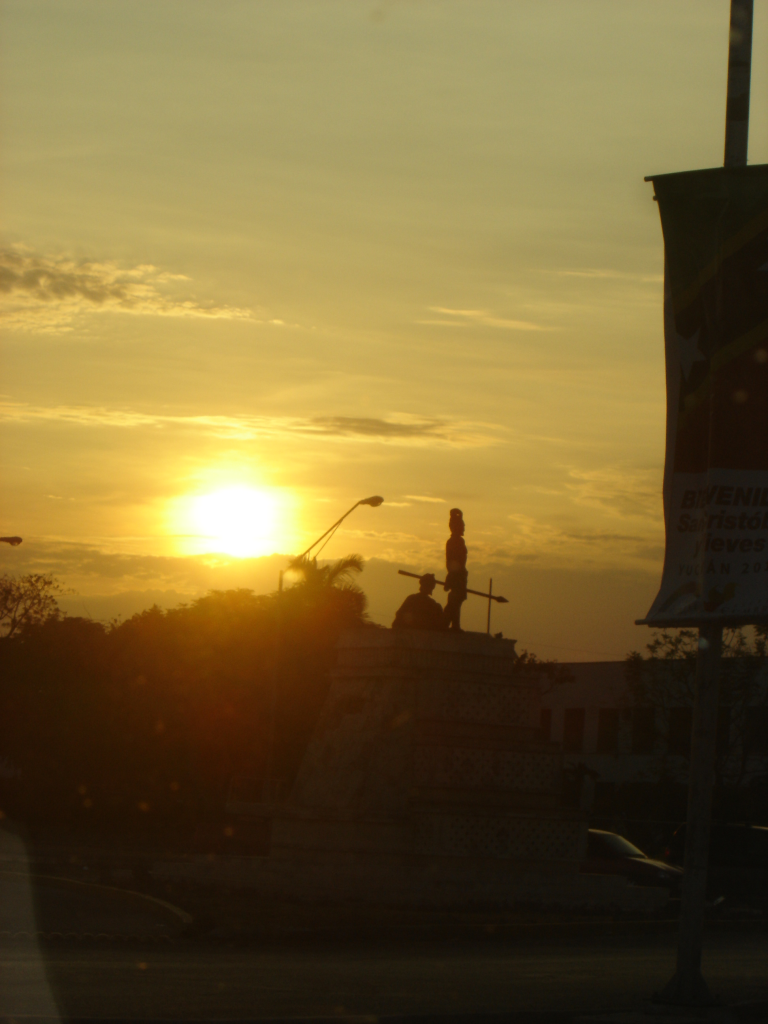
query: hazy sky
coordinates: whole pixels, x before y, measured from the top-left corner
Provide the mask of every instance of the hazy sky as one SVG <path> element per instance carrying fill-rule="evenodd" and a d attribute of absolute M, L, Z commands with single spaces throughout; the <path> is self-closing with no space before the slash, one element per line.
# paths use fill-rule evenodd
<path fill-rule="evenodd" d="M 362 578 L 375 618 L 387 623 L 410 588 L 396 568 L 441 571 L 449 507 L 465 510 L 471 586 L 493 585 L 511 599 L 493 624 L 542 656 L 578 660 L 618 657 L 650 639 L 632 620 L 645 614 L 659 582 L 663 549 L 661 488 L 665 411 L 661 301 L 663 253 L 657 210 L 643 175 L 722 164 L 729 0 L 273 0 L 3 0 L 3 198 L 2 531 L 23 534 L 23 547 L 2 550 L 0 568 L 54 570 L 77 594 L 67 607 L 99 617 L 231 584 L 271 590 L 284 560 L 234 556 L 298 553 L 360 497 L 381 493 L 387 504 L 357 510 L 325 553 L 334 558 L 354 550 L 373 560 Z M 768 4 L 756 0 L 750 163 L 768 158 Z M 469 599 L 467 626 L 484 629 L 485 606 Z"/>

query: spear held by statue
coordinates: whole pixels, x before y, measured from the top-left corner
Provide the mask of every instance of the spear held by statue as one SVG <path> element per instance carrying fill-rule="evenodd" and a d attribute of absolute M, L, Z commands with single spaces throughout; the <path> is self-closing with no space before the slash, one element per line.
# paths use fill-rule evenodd
<path fill-rule="evenodd" d="M 508 603 L 508 599 L 499 595 L 491 594 L 477 591 L 467 588 L 467 593 L 495 601 L 498 603 Z M 409 577 L 421 580 L 423 576 L 413 573 L 402 570 L 398 570 L 398 574 Z M 444 581 L 436 580 L 436 585 L 440 586 L 444 586 Z"/>

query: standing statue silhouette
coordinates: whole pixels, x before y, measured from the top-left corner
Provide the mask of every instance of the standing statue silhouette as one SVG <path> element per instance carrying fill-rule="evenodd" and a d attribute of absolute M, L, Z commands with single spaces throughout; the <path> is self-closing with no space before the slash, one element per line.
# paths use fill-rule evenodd
<path fill-rule="evenodd" d="M 467 585 L 468 575 L 466 567 L 468 553 L 464 539 L 465 526 L 462 512 L 459 508 L 450 509 L 449 528 L 452 534 L 446 543 L 446 568 L 447 572 L 444 589 L 450 593 L 444 611 L 445 625 L 453 631 L 461 631 L 460 621 L 461 607 L 467 596 Z"/>

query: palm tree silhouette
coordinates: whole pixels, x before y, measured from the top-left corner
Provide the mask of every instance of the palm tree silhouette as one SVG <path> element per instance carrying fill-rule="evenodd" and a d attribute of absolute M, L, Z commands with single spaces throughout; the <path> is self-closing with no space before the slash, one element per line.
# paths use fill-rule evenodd
<path fill-rule="evenodd" d="M 350 554 L 332 563 L 318 566 L 317 559 L 300 556 L 292 560 L 288 567 L 289 571 L 297 573 L 302 579 L 298 586 L 304 586 L 309 590 L 322 590 L 332 587 L 356 591 L 360 589 L 354 582 L 353 577 L 362 572 L 364 565 L 364 559 L 358 554 Z"/>
<path fill-rule="evenodd" d="M 363 571 L 364 559 L 358 554 L 350 554 L 334 562 L 318 566 L 317 559 L 300 556 L 292 560 L 287 569 L 300 577 L 298 581 L 285 592 L 303 605 L 333 607 L 340 611 L 344 609 L 355 618 L 364 621 L 367 602 L 365 594 L 355 581 L 355 577 Z"/>

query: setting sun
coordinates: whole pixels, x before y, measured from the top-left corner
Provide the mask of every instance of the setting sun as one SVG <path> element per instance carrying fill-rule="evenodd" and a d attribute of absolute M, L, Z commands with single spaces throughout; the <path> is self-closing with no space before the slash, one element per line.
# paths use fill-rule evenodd
<path fill-rule="evenodd" d="M 192 501 L 191 516 L 193 526 L 208 550 L 240 557 L 252 557 L 268 553 L 274 545 L 277 504 L 271 494 L 248 487 L 231 487 L 195 497 Z"/>

